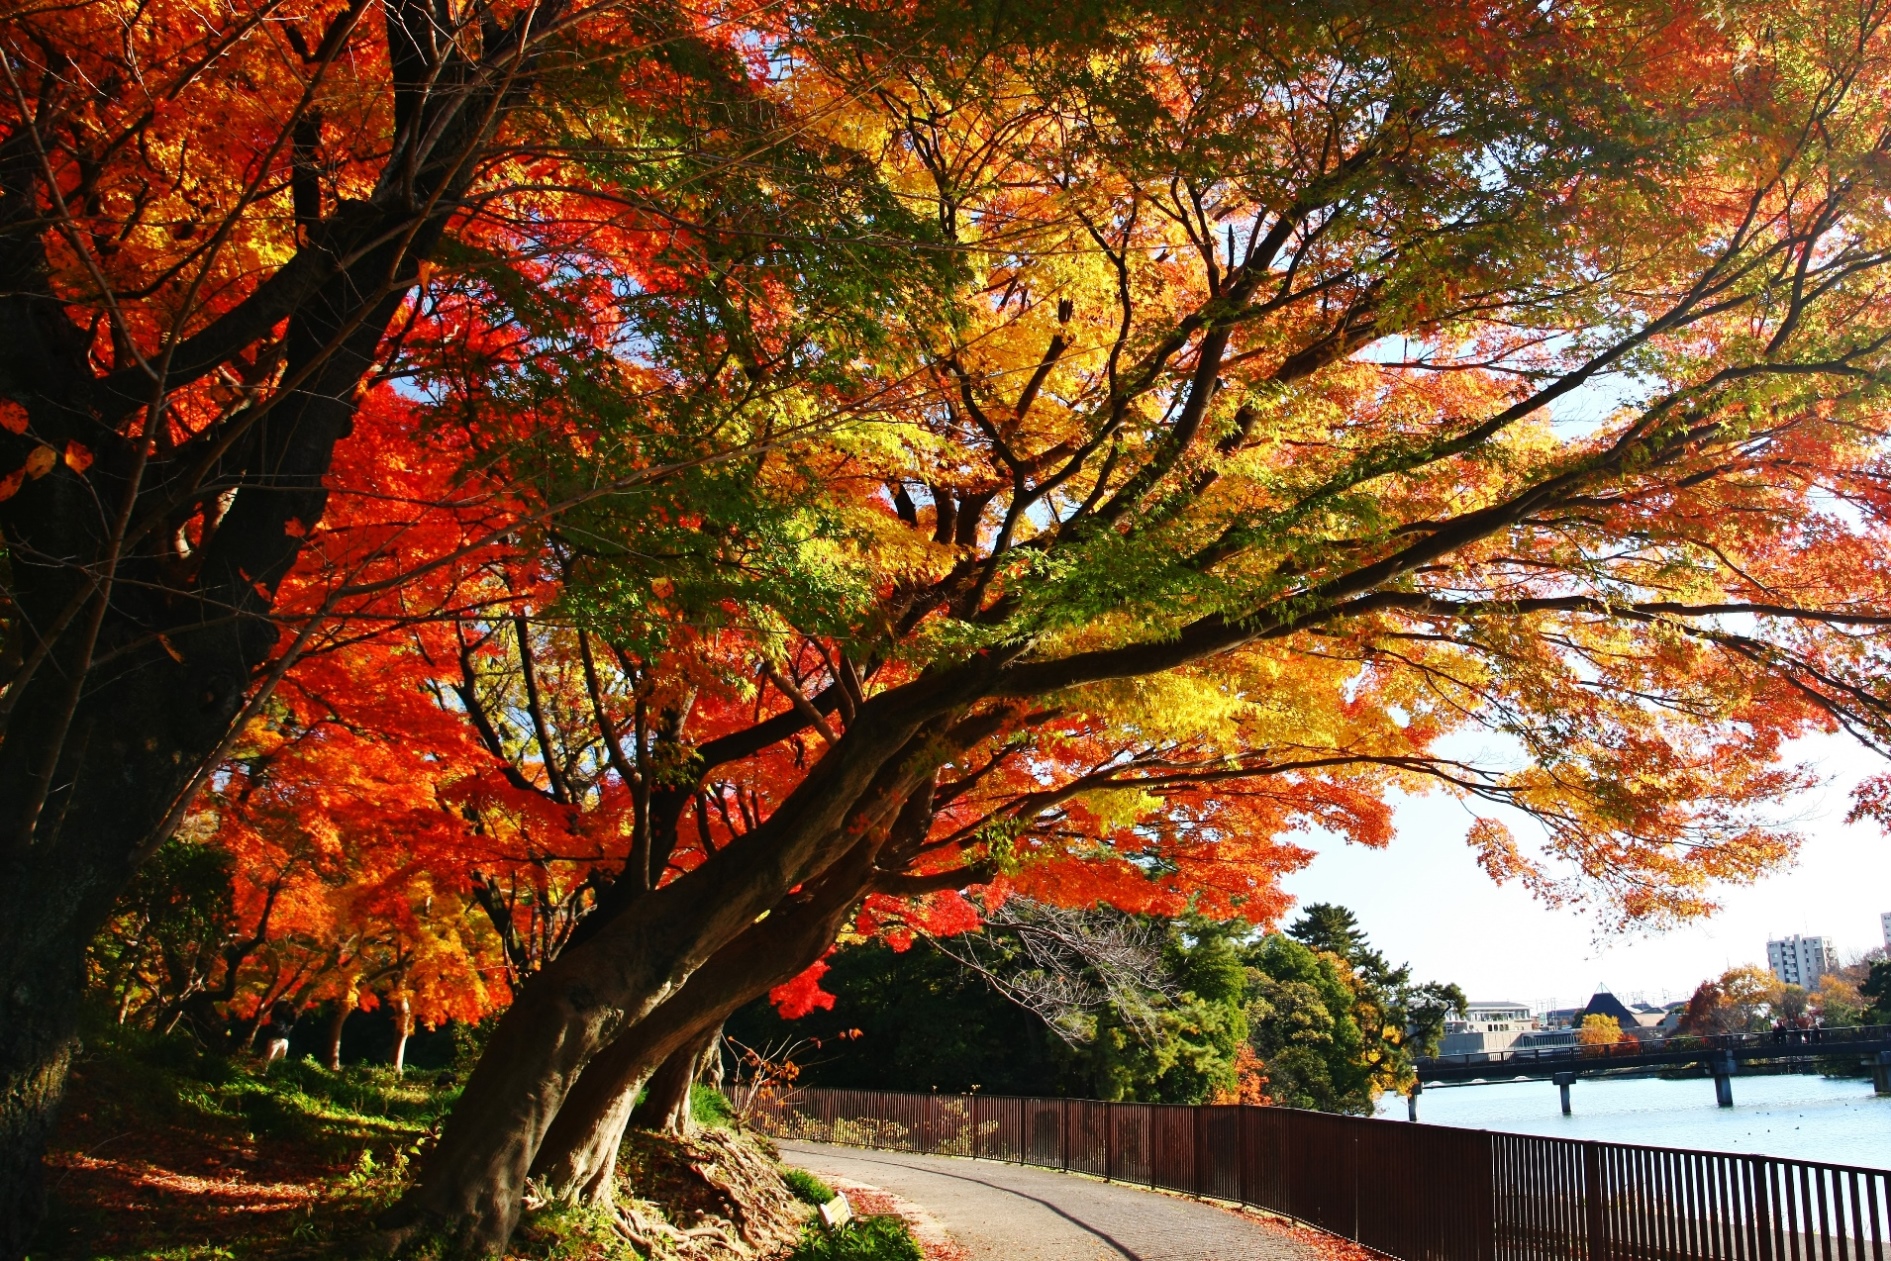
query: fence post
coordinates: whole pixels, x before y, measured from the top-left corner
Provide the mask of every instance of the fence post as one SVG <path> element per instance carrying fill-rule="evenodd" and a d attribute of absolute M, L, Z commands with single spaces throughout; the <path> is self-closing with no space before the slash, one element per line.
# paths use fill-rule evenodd
<path fill-rule="evenodd" d="M 1594 1141 L 1590 1141 L 1583 1144 L 1584 1177 L 1583 1196 L 1586 1217 L 1587 1249 L 1588 1261 L 1607 1261 L 1610 1250 L 1600 1148 Z"/>
<path fill-rule="evenodd" d="M 974 1091 L 971 1095 L 969 1108 L 972 1128 L 971 1155 L 975 1160 L 980 1157 L 980 1137 L 978 1107 L 978 1095 Z"/>
<path fill-rule="evenodd" d="M 1205 1133 L 1202 1121 L 1203 1109 L 1199 1106 L 1190 1108 L 1191 1126 L 1191 1193 L 1199 1197 L 1204 1193 L 1205 1170 L 1208 1163 L 1205 1157 Z"/>
<path fill-rule="evenodd" d="M 1359 1129 L 1353 1128 L 1352 1133 L 1351 1157 L 1352 1175 L 1352 1228 L 1349 1238 L 1356 1242 L 1360 1240 L 1360 1180 Z"/>
<path fill-rule="evenodd" d="M 1103 1105 L 1103 1120 L 1105 1155 L 1105 1181 L 1114 1181 L 1115 1130 L 1113 1110 L 1115 1105 L 1105 1101 Z"/>
<path fill-rule="evenodd" d="M 1249 1145 L 1248 1104 L 1238 1104 L 1235 1113 L 1236 1122 L 1237 1200 L 1241 1205 L 1252 1205 L 1253 1201 L 1250 1194 L 1248 1149 Z"/>
<path fill-rule="evenodd" d="M 1748 1162 L 1753 1184 L 1753 1216 L 1757 1237 L 1759 1261 L 1774 1261 L 1774 1246 L 1776 1234 L 1774 1218 L 1775 1208 L 1772 1199 L 1771 1163 L 1764 1157 L 1755 1157 Z"/>
<path fill-rule="evenodd" d="M 1069 1128 L 1069 1097 L 1064 1097 L 1060 1104 L 1060 1160 L 1063 1171 L 1069 1171 Z"/>

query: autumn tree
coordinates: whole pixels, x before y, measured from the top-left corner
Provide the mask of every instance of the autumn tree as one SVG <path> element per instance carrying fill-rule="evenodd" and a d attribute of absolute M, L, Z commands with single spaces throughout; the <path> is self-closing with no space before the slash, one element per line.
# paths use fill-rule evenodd
<path fill-rule="evenodd" d="M 1590 1014 L 1584 1016 L 1576 1035 L 1578 1044 L 1584 1046 L 1608 1046 L 1627 1040 L 1632 1040 L 1632 1036 L 1625 1034 L 1616 1017 L 1600 1014 Z"/>
<path fill-rule="evenodd" d="M 1787 996 L 1783 985 L 1763 969 L 1751 966 L 1730 968 L 1719 977 L 1702 983 L 1691 996 L 1677 1027 L 1679 1033 L 1696 1035 L 1736 1034 L 1762 1031 L 1783 1012 Z M 1799 989 L 1799 1000 L 1803 1011 L 1804 989 Z"/>
<path fill-rule="evenodd" d="M 637 627 L 709 621 L 728 629 L 715 651 L 753 662 L 677 740 L 676 771 L 651 794 L 651 843 L 681 854 L 704 819 L 703 860 L 675 873 L 633 863 L 508 1012 L 391 1231 L 446 1230 L 484 1249 L 506 1237 L 528 1176 L 558 1195 L 601 1189 L 635 1088 L 674 1055 L 683 1063 L 727 1012 L 820 957 L 844 922 L 906 913 L 901 898 L 985 882 L 1052 899 L 1277 916 L 1275 874 L 1305 857 L 1283 838 L 1309 822 L 1383 842 L 1388 789 L 1431 786 L 1532 814 L 1546 831 L 1540 856 L 1485 818 L 1470 835 L 1489 871 L 1654 923 L 1706 912 L 1715 882 L 1751 878 L 1793 850 L 1762 809 L 1806 781 L 1780 754 L 1794 735 L 1842 725 L 1875 744 L 1887 731 L 1874 631 L 1886 618 L 1877 407 L 1886 331 L 1876 82 L 1883 71 L 1881 14 L 1810 7 L 1631 12 L 1593 23 L 1550 5 L 1241 14 L 1159 9 L 970 21 L 957 12 L 831 8 L 766 36 L 792 103 L 930 213 L 967 270 L 949 318 L 914 310 L 893 327 L 913 350 L 872 390 L 874 423 L 826 449 L 758 460 L 753 475 L 825 512 L 783 557 L 783 585 L 729 587 L 743 532 L 705 520 L 701 534 L 736 540 L 723 565 L 671 565 L 599 512 L 566 580 L 563 615 L 609 642 Z M 1474 763 L 1440 751 L 1445 734 L 1468 727 L 1500 732 L 1512 757 Z M 707 784 L 753 792 L 725 824 Z"/>
<path fill-rule="evenodd" d="M 6 183 L 9 441 L 20 487 L 2 509 L 22 648 L 0 775 L 23 823 L 8 835 L 7 1187 L 23 1187 L 65 1045 L 58 989 L 125 878 L 229 743 L 285 652 L 267 612 L 325 504 L 319 483 L 371 377 L 399 361 L 423 261 L 481 276 L 443 322 L 415 321 L 427 368 L 407 381 L 440 418 L 514 426 L 466 453 L 516 498 L 502 602 L 462 618 L 477 653 L 512 640 L 603 659 L 609 697 L 576 755 L 606 759 L 612 735 L 662 753 L 652 764 L 597 772 L 598 795 L 640 797 L 645 829 L 515 998 L 383 1243 L 434 1232 L 497 1251 L 531 1177 L 555 1197 L 603 1190 L 640 1084 L 674 1080 L 728 1011 L 814 964 L 845 924 L 965 920 L 964 887 L 1269 922 L 1287 906 L 1275 877 L 1309 856 L 1286 838 L 1308 825 L 1383 844 L 1392 790 L 1434 788 L 1534 817 L 1540 853 L 1485 817 L 1470 835 L 1488 871 L 1654 923 L 1707 911 L 1715 882 L 1750 878 L 1793 850 L 1764 808 L 1806 781 L 1780 758 L 1791 737 L 1835 726 L 1883 743 L 1885 586 L 1880 392 L 1886 359 L 1882 13 L 1809 2 L 1700 8 L 1325 3 L 1266 13 L 1183 6 L 795 5 L 697 30 L 672 13 L 563 7 L 433 12 L 363 7 L 206 32 L 194 11 L 156 14 L 147 48 L 101 9 L 42 19 L 13 54 Z M 598 489 L 761 416 L 737 483 L 655 506 Z M 146 116 L 248 146 L 184 199 Z M 674 283 L 702 296 L 633 322 L 560 313 L 643 308 Z M 1458 730 L 1500 733 L 1493 759 L 1451 756 Z M 646 206 L 654 168 L 674 189 L 626 236 L 622 207 Z M 246 129 L 201 102 L 218 90 L 260 112 Z M 716 161 L 686 162 L 697 134 L 728 138 Z M 589 304 L 536 300 L 597 278 Z M 781 268 L 742 266 L 811 244 Z"/>
<path fill-rule="evenodd" d="M 87 945 L 134 871 L 160 846 L 237 728 L 279 636 L 270 605 L 326 500 L 322 480 L 397 314 L 474 188 L 489 188 L 496 137 L 537 76 L 544 43 L 570 6 L 470 11 L 457 31 L 425 6 L 352 4 L 200 11 L 173 5 L 146 10 L 128 27 L 105 5 L 15 8 L 7 20 L 0 128 L 0 457 L 7 567 L 8 675 L 0 766 L 5 887 L 0 1027 L 0 1255 L 19 1256 L 35 1216 L 37 1161 L 62 1083 Z"/>
<path fill-rule="evenodd" d="M 756 182 L 726 156 L 785 141 L 731 25 L 660 3 L 507 0 L 440 6 L 393 0 L 313 0 L 220 8 L 158 3 L 128 15 L 105 4 L 13 6 L 0 38 L 0 526 L 6 538 L 0 822 L 0 1256 L 20 1256 L 36 1212 L 39 1156 L 61 1089 L 89 944 L 129 880 L 177 828 L 306 648 L 424 616 L 467 611 L 441 579 L 570 504 L 629 490 L 756 437 L 719 431 L 729 416 L 701 390 L 670 398 L 696 427 L 666 446 L 630 436 L 680 430 L 648 421 L 674 379 L 650 362 L 689 341 L 666 296 L 812 238 L 780 213 L 814 181 L 827 227 L 876 207 L 846 195 L 849 169 L 779 161 L 771 169 L 775 238 L 704 268 L 719 239 L 689 236 L 689 207 L 655 191 L 668 186 L 753 226 L 725 174 Z M 561 502 L 522 502 L 494 466 L 504 449 L 520 445 L 588 472 Z M 450 392 L 463 410 L 391 447 L 354 432 L 366 401 L 436 399 Z M 754 284 L 703 316 L 729 329 L 743 308 L 784 316 Z M 379 507 L 378 520 L 325 530 L 338 494 Z M 874 305 L 856 288 L 828 325 L 871 320 Z M 466 419 L 497 403 L 514 428 L 470 434 Z M 572 448 L 570 419 L 611 396 Z M 754 376 L 735 391 L 767 403 L 772 386 Z M 795 427 L 812 414 L 775 408 L 768 423 Z M 851 233 L 851 257 L 873 260 L 867 232 Z M 531 598 L 526 574 L 508 598 Z"/>

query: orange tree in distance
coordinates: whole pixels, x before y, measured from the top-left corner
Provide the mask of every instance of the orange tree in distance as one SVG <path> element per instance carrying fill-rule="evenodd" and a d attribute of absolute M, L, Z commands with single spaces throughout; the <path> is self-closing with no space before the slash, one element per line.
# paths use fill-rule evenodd
<path fill-rule="evenodd" d="M 544 583 L 531 550 L 496 611 L 470 586 L 565 505 L 524 499 L 502 471 L 507 449 L 573 470 L 568 501 L 621 495 L 818 415 L 769 403 L 777 381 L 823 365 L 818 355 L 730 384 L 678 366 L 705 328 L 732 329 L 749 309 L 790 330 L 796 318 L 777 303 L 819 291 L 818 237 L 794 227 L 810 205 L 831 229 L 874 214 L 871 168 L 805 155 L 757 86 L 767 71 L 728 14 L 614 0 L 499 0 L 437 5 L 398 0 L 277 0 L 222 6 L 12 5 L 0 30 L 0 522 L 6 545 L 0 666 L 0 1257 L 22 1256 L 39 1209 L 39 1157 L 62 1090 L 87 949 L 131 875 L 170 834 L 232 754 L 263 770 L 280 739 L 305 744 L 345 707 L 299 683 L 271 735 L 247 735 L 299 658 L 422 622 L 507 611 Z M 363 914 L 356 883 L 396 890 L 401 862 L 330 847 L 328 872 Z M 767 234 L 730 249 L 714 215 L 756 224 L 750 151 L 771 151 Z M 365 399 L 392 408 L 451 396 L 426 432 L 361 423 Z M 873 290 L 858 286 L 810 328 L 830 337 L 874 319 Z M 842 266 L 891 271 L 856 224 Z M 786 251 L 799 289 L 754 278 Z M 357 837 L 304 810 L 296 830 Z M 370 913 L 391 926 L 405 916 L 391 900 Z M 479 425 L 492 402 L 512 429 Z M 856 353 L 830 340 L 836 363 Z"/>
<path fill-rule="evenodd" d="M 726 520 L 710 505 L 669 523 L 582 509 L 560 520 L 564 589 L 550 619 L 639 653 L 656 689 L 627 730 L 651 750 L 642 838 L 558 954 L 515 996 L 412 1191 L 385 1224 L 391 1241 L 442 1229 L 475 1250 L 501 1246 L 529 1178 L 555 1196 L 602 1192 L 635 1088 L 668 1086 L 724 1012 L 815 962 L 850 916 L 963 919 L 950 892 L 981 884 L 1062 900 L 1272 916 L 1277 871 L 1305 859 L 1283 836 L 1310 821 L 1383 841 L 1388 790 L 1434 786 L 1535 817 L 1546 839 L 1536 854 L 1487 817 L 1470 834 L 1488 871 L 1654 923 L 1707 912 L 1715 882 L 1750 878 L 1793 851 L 1766 809 L 1807 780 L 1780 755 L 1794 735 L 1841 727 L 1880 747 L 1887 729 L 1879 631 L 1887 621 L 1881 399 L 1888 341 L 1884 29 L 1879 11 L 1762 4 L 1709 10 L 1332 4 L 1264 16 L 1209 7 L 1060 7 L 1056 14 L 827 6 L 760 32 L 782 100 L 929 214 L 964 272 L 950 308 L 903 311 L 896 364 L 846 362 L 858 423 L 752 460 L 747 485 L 780 515 Z M 1496 756 L 1457 756 L 1453 732 L 1501 733 Z M 730 348 L 732 373 L 767 355 L 767 338 Z"/>

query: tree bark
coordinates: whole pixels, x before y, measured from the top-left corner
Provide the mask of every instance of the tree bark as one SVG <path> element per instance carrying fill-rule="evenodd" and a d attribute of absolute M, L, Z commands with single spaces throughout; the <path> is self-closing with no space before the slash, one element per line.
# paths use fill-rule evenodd
<path fill-rule="evenodd" d="M 24 1257 L 39 1217 L 43 1194 L 41 1155 L 51 1135 L 71 1053 L 72 1012 L 22 1004 L 10 1013 L 0 1052 L 6 1055 L 7 1070 L 0 1099 L 0 1257 Z"/>
<path fill-rule="evenodd" d="M 950 753 L 938 734 L 949 699 L 940 688 L 918 687 L 892 703 L 868 702 L 843 740 L 824 755 L 798 789 L 767 822 L 734 842 L 692 873 L 637 899 L 587 941 L 566 951 L 527 985 L 501 1020 L 413 1190 L 384 1219 L 383 1246 L 393 1248 L 422 1233 L 441 1233 L 456 1247 L 489 1255 L 502 1249 L 516 1223 L 523 1187 L 565 1099 L 595 1055 L 664 1008 L 709 960 L 782 902 L 789 890 L 815 879 L 868 838 L 883 836 L 904 803 Z M 687 1024 L 651 1052 L 657 1062 L 693 1031 Z M 600 1113 L 621 1091 L 608 1090 Z M 652 1028 L 675 1028 L 662 1018 Z"/>
<path fill-rule="evenodd" d="M 569 1099 L 547 1140 L 556 1147 L 541 1146 L 534 1174 L 549 1197 L 587 1206 L 605 1206 L 611 1202 L 617 1160 L 624 1134 L 630 1128 L 651 1128 L 678 1135 L 688 1134 L 692 1124 L 690 1095 L 703 1054 L 712 1047 L 721 1029 L 717 1024 L 671 1052 L 648 1080 L 648 1093 L 639 1101 L 643 1081 L 633 1081 L 615 1094 L 601 1110 L 571 1109 Z M 546 1162 L 547 1150 L 555 1150 L 557 1158 Z"/>
<path fill-rule="evenodd" d="M 804 970 L 821 956 L 867 887 L 877 847 L 862 843 L 818 882 L 754 925 L 697 971 L 673 998 L 595 1057 L 565 1100 L 541 1146 L 531 1174 L 554 1197 L 593 1202 L 607 1182 L 639 1088 L 657 1064 L 667 1065 L 691 1046 L 712 1045 L 721 1026 L 736 1009 Z"/>
<path fill-rule="evenodd" d="M 410 1000 L 404 996 L 397 1001 L 395 1015 L 395 1039 L 392 1054 L 392 1064 L 397 1075 L 404 1075 L 405 1053 L 413 1026 L 413 1019 Z"/>
<path fill-rule="evenodd" d="M 642 1098 L 631 1111 L 628 1124 L 632 1127 L 677 1135 L 687 1135 L 693 1126 L 691 1095 L 703 1055 L 715 1041 L 720 1029 L 719 1023 L 697 1033 L 670 1053 L 648 1078 Z"/>
<path fill-rule="evenodd" d="M 331 1072 L 339 1072 L 341 1068 L 341 1047 L 343 1031 L 348 1017 L 352 1014 L 353 1006 L 344 999 L 337 999 L 335 1009 L 330 1018 L 326 1033 L 324 1056 L 324 1063 Z"/>

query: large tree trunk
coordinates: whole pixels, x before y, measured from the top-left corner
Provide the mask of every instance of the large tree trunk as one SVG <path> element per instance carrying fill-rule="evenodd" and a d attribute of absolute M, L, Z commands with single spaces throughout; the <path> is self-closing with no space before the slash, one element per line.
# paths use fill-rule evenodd
<path fill-rule="evenodd" d="M 597 1053 L 662 1010 L 704 964 L 782 902 L 790 889 L 814 879 L 868 837 L 883 836 L 901 807 L 947 754 L 937 739 L 922 746 L 918 736 L 944 709 L 936 692 L 932 704 L 865 705 L 842 741 L 826 753 L 797 790 L 766 823 L 734 842 L 689 875 L 637 899 L 589 940 L 567 951 L 527 984 L 499 1023 L 413 1190 L 384 1219 L 384 1246 L 395 1247 L 422 1233 L 443 1233 L 456 1247 L 489 1254 L 502 1250 L 516 1222 L 525 1181 L 569 1092 Z M 651 1062 L 669 1054 L 673 1044 L 655 1050 Z M 611 1090 L 600 1112 L 622 1091 Z"/>
<path fill-rule="evenodd" d="M 691 1129 L 690 1093 L 705 1049 L 712 1047 L 720 1032 L 719 1024 L 672 1051 L 648 1080 L 648 1093 L 638 1099 L 644 1081 L 634 1081 L 614 1096 L 602 1110 L 573 1109 L 570 1097 L 541 1148 L 532 1174 L 549 1197 L 588 1206 L 604 1206 L 611 1202 L 618 1155 L 626 1130 L 634 1126 L 683 1135 Z"/>
<path fill-rule="evenodd" d="M 630 1112 L 629 1126 L 685 1136 L 693 1126 L 691 1095 L 705 1053 L 714 1047 L 720 1032 L 720 1023 L 693 1036 L 670 1053 L 649 1077 L 642 1098 Z"/>
<path fill-rule="evenodd" d="M 0 1055 L 5 1056 L 4 1094 L 0 1094 L 0 1257 L 24 1257 L 40 1213 L 43 1191 L 41 1156 L 52 1130 L 71 1052 L 72 1013 L 45 1006 L 7 1003 L 8 1012 L 0 1026 Z M 58 988 L 76 994 L 77 984 Z"/>
<path fill-rule="evenodd" d="M 725 1020 L 737 1009 L 804 970 L 824 953 L 870 881 L 876 846 L 861 844 L 821 879 L 743 933 L 694 974 L 679 993 L 594 1058 L 568 1096 L 542 1143 L 531 1174 L 554 1197 L 594 1203 L 609 1183 L 623 1132 L 632 1121 L 632 1105 L 640 1087 L 657 1064 L 669 1068 L 687 1054 L 692 1081 L 703 1045 L 711 1048 Z M 649 1109 L 663 1129 L 675 1118 L 674 1082 L 669 1097 Z M 660 1095 L 653 1077 L 650 1095 Z"/>

